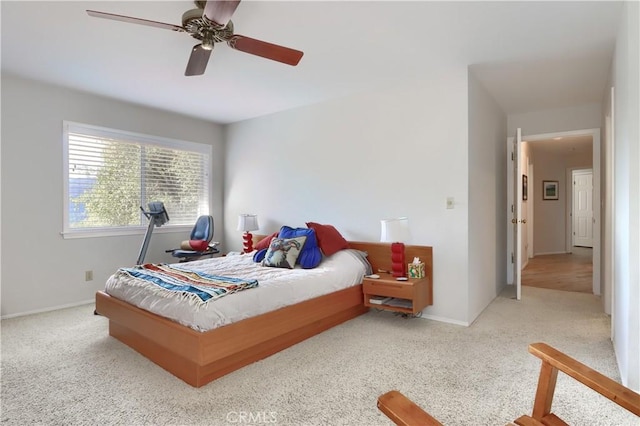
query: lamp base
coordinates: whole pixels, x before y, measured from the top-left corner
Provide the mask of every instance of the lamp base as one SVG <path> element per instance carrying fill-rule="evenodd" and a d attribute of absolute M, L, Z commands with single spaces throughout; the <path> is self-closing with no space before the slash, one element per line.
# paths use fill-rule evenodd
<path fill-rule="evenodd" d="M 405 245 L 401 242 L 391 243 L 392 277 L 406 277 Z"/>
<path fill-rule="evenodd" d="M 253 237 L 251 233 L 246 231 L 243 235 L 243 253 L 249 253 L 253 251 Z"/>

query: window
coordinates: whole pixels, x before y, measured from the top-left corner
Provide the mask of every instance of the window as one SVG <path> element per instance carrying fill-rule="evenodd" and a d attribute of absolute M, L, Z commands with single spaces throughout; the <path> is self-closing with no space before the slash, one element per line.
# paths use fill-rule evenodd
<path fill-rule="evenodd" d="M 209 192 L 211 146 L 190 142 L 179 141 L 65 121 L 63 125 L 65 182 L 63 234 L 65 238 L 140 233 L 147 227 L 148 221 L 141 211 L 141 205 L 146 209 L 150 201 L 163 201 L 170 219 L 166 227 L 185 225 L 193 226 L 198 216 L 209 213 Z"/>

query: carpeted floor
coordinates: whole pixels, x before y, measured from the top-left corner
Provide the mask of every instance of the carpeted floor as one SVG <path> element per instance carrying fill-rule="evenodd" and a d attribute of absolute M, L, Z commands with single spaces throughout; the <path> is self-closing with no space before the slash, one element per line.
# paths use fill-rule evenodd
<path fill-rule="evenodd" d="M 391 425 L 376 407 L 376 397 L 390 389 L 399 389 L 446 425 L 501 425 L 531 411 L 540 362 L 526 351 L 529 342 L 544 341 L 619 381 L 610 336 L 610 320 L 600 309 L 600 300 L 592 295 L 524 287 L 522 301 L 514 301 L 508 292 L 495 299 L 470 328 L 421 319 L 404 319 L 389 313 L 371 312 L 213 382 L 199 389 L 192 388 L 108 335 L 106 318 L 92 315 L 93 306 L 85 306 L 2 321 L 1 421 L 8 425 L 232 425 L 236 424 L 318 425 Z M 553 409 L 572 425 L 638 425 L 638 418 L 560 374 Z"/>

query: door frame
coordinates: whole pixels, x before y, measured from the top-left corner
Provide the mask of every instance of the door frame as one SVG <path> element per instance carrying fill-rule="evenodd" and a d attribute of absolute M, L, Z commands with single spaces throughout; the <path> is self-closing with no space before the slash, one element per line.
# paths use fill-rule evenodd
<path fill-rule="evenodd" d="M 606 163 L 605 170 L 606 174 L 604 178 L 605 185 L 605 194 L 604 211 L 605 223 L 603 224 L 604 234 L 603 276 L 605 285 L 604 286 L 602 299 L 605 313 L 611 315 L 611 340 L 615 342 L 615 306 L 613 303 L 615 291 L 615 249 L 614 238 L 616 229 L 614 220 L 615 214 L 615 175 L 614 171 L 615 167 L 615 137 L 614 126 L 615 112 L 614 108 L 615 102 L 615 88 L 610 86 L 610 96 L 609 109 L 605 117 L 605 153 Z"/>
<path fill-rule="evenodd" d="M 592 287 L 594 295 L 601 295 L 601 271 L 602 265 L 601 242 L 601 160 L 601 147 L 600 128 L 592 128 L 578 130 L 528 135 L 522 135 L 522 141 L 530 142 L 534 142 L 538 140 L 545 140 L 559 137 L 588 136 L 592 136 L 592 146 L 593 192 L 594 218 L 593 264 L 593 276 Z"/>

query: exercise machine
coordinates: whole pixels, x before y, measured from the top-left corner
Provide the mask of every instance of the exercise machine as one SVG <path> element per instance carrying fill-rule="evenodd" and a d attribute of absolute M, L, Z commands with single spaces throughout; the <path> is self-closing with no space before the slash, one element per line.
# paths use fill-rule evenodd
<path fill-rule="evenodd" d="M 159 227 L 169 221 L 169 216 L 164 206 L 163 202 L 156 201 L 154 202 L 149 202 L 148 205 L 149 210 L 145 211 L 141 205 L 140 207 L 141 211 L 149 220 L 149 224 L 140 251 L 136 265 L 140 265 L 143 264 L 154 227 Z"/>
<path fill-rule="evenodd" d="M 149 211 L 145 211 L 141 205 L 140 207 L 141 211 L 149 220 L 149 224 L 140 251 L 136 265 L 141 265 L 144 261 L 152 233 L 155 226 L 159 227 L 169 221 L 169 217 L 164 206 L 163 202 L 150 202 L 148 205 Z M 95 308 L 94 310 L 94 315 L 100 315 Z"/>

